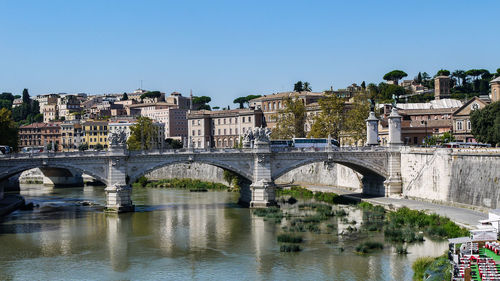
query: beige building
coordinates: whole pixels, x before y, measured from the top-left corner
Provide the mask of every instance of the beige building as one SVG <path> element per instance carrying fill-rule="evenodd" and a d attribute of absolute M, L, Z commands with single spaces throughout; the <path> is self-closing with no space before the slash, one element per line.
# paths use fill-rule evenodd
<path fill-rule="evenodd" d="M 60 124 L 61 128 L 61 141 L 62 149 L 66 151 L 67 150 L 76 150 L 83 141 L 83 131 L 81 123 L 75 122 L 66 121 Z"/>
<path fill-rule="evenodd" d="M 261 97 L 251 100 L 249 104 L 251 108 L 261 109 L 264 115 L 264 119 L 263 122 L 267 127 L 271 129 L 276 126 L 277 118 L 277 113 L 285 107 L 284 101 L 289 97 L 301 99 L 306 106 L 316 103 L 324 96 L 324 92 L 307 92 L 287 92 L 277 93 L 269 95 L 265 95 Z"/>
<path fill-rule="evenodd" d="M 46 104 L 43 108 L 43 117 L 44 123 L 48 123 L 53 120 L 55 120 L 59 118 L 59 112 L 57 109 L 57 104 Z"/>
<path fill-rule="evenodd" d="M 60 119 L 61 119 L 70 120 L 78 119 L 80 118 L 75 116 L 81 112 L 80 101 L 76 96 L 72 95 L 65 95 L 67 96 L 60 97 L 57 101 L 57 105 L 58 115 Z"/>
<path fill-rule="evenodd" d="M 492 103 L 499 101 L 500 101 L 500 76 L 494 79 L 490 82 L 491 90 L 490 98 Z"/>
<path fill-rule="evenodd" d="M 459 108 L 453 113 L 453 134 L 457 142 L 477 142 L 471 132 L 472 128 L 470 118 L 470 114 L 475 110 L 479 110 L 483 108 L 487 105 L 487 102 L 477 97 L 474 97 Z"/>
<path fill-rule="evenodd" d="M 209 111 L 205 110 L 188 112 L 188 129 L 190 142 L 194 148 L 206 148 L 210 147 L 223 148 L 231 148 L 239 145 L 240 139 L 244 133 L 254 128 L 263 126 L 263 112 L 259 109 L 236 109 L 232 110 Z"/>

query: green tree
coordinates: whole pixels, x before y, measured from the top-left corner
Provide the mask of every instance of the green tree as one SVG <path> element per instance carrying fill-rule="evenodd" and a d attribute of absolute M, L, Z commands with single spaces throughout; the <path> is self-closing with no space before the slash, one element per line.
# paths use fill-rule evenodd
<path fill-rule="evenodd" d="M 140 99 L 143 100 L 145 98 L 157 98 L 161 97 L 161 92 L 159 91 L 149 91 L 145 93 L 140 96 Z"/>
<path fill-rule="evenodd" d="M 201 110 L 211 110 L 210 106 L 207 104 L 211 102 L 211 98 L 207 96 L 203 96 L 197 97 L 199 96 L 194 96 L 192 100 L 192 101 L 194 108 Z"/>
<path fill-rule="evenodd" d="M 500 101 L 497 101 L 488 105 L 480 110 L 474 110 L 471 114 L 470 119 L 471 121 L 472 133 L 479 142 L 492 144 L 492 146 L 496 145 L 500 145 Z"/>
<path fill-rule="evenodd" d="M 31 102 L 31 99 L 28 92 L 28 89 L 25 88 L 22 93 L 22 99 L 23 103 L 28 104 L 32 103 Z"/>
<path fill-rule="evenodd" d="M 89 149 L 87 148 L 89 148 L 87 143 L 83 143 L 79 145 L 78 148 L 79 151 L 84 151 Z"/>
<path fill-rule="evenodd" d="M 467 76 L 465 71 L 463 70 L 456 70 L 452 73 L 452 77 L 456 77 L 457 79 L 458 84 L 461 86 L 463 86 L 464 83 Z"/>
<path fill-rule="evenodd" d="M 142 149 L 149 150 L 154 148 L 157 138 L 157 129 L 154 125 L 152 120 L 147 117 L 138 117 L 136 124 L 130 126 L 131 134 L 127 141 L 128 149 L 131 150 L 140 150 Z"/>
<path fill-rule="evenodd" d="M 294 91 L 296 92 L 300 92 L 304 90 L 303 83 L 302 81 L 299 81 L 295 83 L 294 86 Z"/>
<path fill-rule="evenodd" d="M 305 105 L 301 99 L 288 97 L 284 102 L 285 107 L 277 113 L 277 120 L 276 127 L 272 131 L 271 137 L 274 139 L 289 139 L 295 137 L 301 138 L 305 136 L 305 132 L 304 128 L 307 116 L 306 111 Z"/>
<path fill-rule="evenodd" d="M 419 84 L 423 83 L 422 82 L 422 75 L 420 71 L 415 79 L 415 82 Z"/>
<path fill-rule="evenodd" d="M 12 118 L 12 114 L 11 111 L 5 108 L 0 108 L 0 145 L 7 145 L 11 147 L 16 151 L 18 147 L 18 129 L 17 125 Z"/>
<path fill-rule="evenodd" d="M 122 99 L 120 100 L 125 100 L 123 101 L 128 100 L 128 95 L 125 91 L 122 96 Z"/>
<path fill-rule="evenodd" d="M 399 70 L 393 70 L 393 71 L 386 73 L 383 77 L 384 80 L 388 81 L 392 81 L 396 84 L 397 84 L 399 80 L 407 76 L 408 76 L 406 72 Z"/>
<path fill-rule="evenodd" d="M 366 84 L 365 81 L 362 81 L 361 85 L 360 85 L 363 90 L 367 89 L 366 88 Z"/>
<path fill-rule="evenodd" d="M 439 139 L 440 139 L 441 143 L 445 143 L 454 142 L 455 140 L 454 136 L 449 132 L 445 132 Z"/>
<path fill-rule="evenodd" d="M 237 103 L 239 104 L 239 108 L 242 109 L 244 108 L 244 104 L 248 102 L 248 101 L 247 97 L 239 97 L 235 99 L 234 99 L 233 103 Z"/>
<path fill-rule="evenodd" d="M 303 91 L 306 91 L 311 92 L 312 90 L 312 89 L 309 82 L 304 82 L 303 85 Z"/>
<path fill-rule="evenodd" d="M 165 141 L 166 147 L 168 149 L 179 149 L 183 147 L 183 146 L 182 142 L 176 139 L 167 138 Z"/>
<path fill-rule="evenodd" d="M 437 76 L 448 76 L 450 75 L 450 71 L 445 69 L 442 69 L 438 71 L 436 75 Z"/>
<path fill-rule="evenodd" d="M 366 121 L 365 121 L 369 114 L 370 108 L 369 97 L 366 92 L 362 92 L 354 97 L 354 100 L 352 104 L 352 108 L 347 111 L 345 123 L 346 127 L 346 133 L 351 137 L 355 144 L 361 141 L 365 142 L 366 138 Z"/>
<path fill-rule="evenodd" d="M 344 110 L 345 104 L 343 99 L 339 97 L 335 94 L 329 94 L 324 97 L 318 101 L 321 110 L 320 113 L 313 118 L 313 124 L 309 133 L 309 136 L 315 138 L 325 138 L 329 136 L 329 135 L 335 139 L 339 140 L 340 133 L 345 127 L 345 117 Z"/>
<path fill-rule="evenodd" d="M 99 151 L 103 150 L 104 148 L 102 144 L 98 143 L 94 148 Z"/>

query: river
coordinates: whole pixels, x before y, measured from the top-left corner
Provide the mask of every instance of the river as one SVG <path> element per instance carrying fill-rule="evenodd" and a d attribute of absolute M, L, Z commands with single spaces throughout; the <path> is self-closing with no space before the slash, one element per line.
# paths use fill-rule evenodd
<path fill-rule="evenodd" d="M 250 209 L 240 207 L 236 204 L 239 194 L 221 191 L 199 193 L 172 189 L 134 189 L 133 200 L 136 205 L 136 212 L 118 215 L 101 212 L 105 197 L 103 187 L 91 187 L 47 189 L 37 186 L 31 186 L 20 193 L 29 201 L 41 206 L 32 211 L 17 211 L 0 221 L 0 280 L 237 280 L 412 280 L 411 264 L 417 257 L 441 255 L 447 249 L 447 241 L 427 241 L 409 246 L 409 255 L 397 255 L 388 243 L 381 252 L 365 255 L 354 254 L 354 248 L 363 240 L 383 241 L 383 233 L 370 233 L 368 237 L 346 237 L 339 234 L 347 225 L 334 218 L 337 228 L 335 232 L 318 234 L 304 233 L 303 251 L 295 253 L 281 253 L 276 237 L 283 232 L 280 225 L 255 216 Z M 349 220 L 362 221 L 362 211 L 352 208 L 349 212 Z M 82 206 L 81 201 L 93 202 L 98 206 Z"/>

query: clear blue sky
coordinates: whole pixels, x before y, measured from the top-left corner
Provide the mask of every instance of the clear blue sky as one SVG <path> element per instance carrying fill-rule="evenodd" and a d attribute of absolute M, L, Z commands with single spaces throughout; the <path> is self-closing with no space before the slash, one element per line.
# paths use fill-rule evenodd
<path fill-rule="evenodd" d="M 493 71 L 500 67 L 500 33 L 498 25 L 499 0 L 395 1 L 167 1 L 8 1 L 0 0 L 0 90 L 20 94 L 23 88 L 28 88 L 31 95 L 55 92 L 84 92 L 92 94 L 131 91 L 139 87 L 142 79 L 145 90 L 178 91 L 188 96 L 190 88 L 195 95 L 207 95 L 213 97 L 212 105 L 233 105 L 232 100 L 238 96 L 291 90 L 293 83 L 298 80 L 309 81 L 313 89 L 318 91 L 330 88 L 342 88 L 353 82 L 380 82 L 384 73 L 394 69 L 402 69 L 412 77 L 420 71 L 425 71 L 432 75 L 441 68 L 451 69 L 485 68 Z"/>

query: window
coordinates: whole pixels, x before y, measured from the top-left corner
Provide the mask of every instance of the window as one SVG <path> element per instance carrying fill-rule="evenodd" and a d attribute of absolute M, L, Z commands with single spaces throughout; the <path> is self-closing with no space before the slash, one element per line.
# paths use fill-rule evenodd
<path fill-rule="evenodd" d="M 218 125 L 220 125 L 220 119 L 217 119 Z"/>
<path fill-rule="evenodd" d="M 467 120 L 467 130 L 471 130 L 471 124 L 470 120 Z"/>
<path fill-rule="evenodd" d="M 199 119 L 197 123 L 199 126 L 201 123 Z"/>
<path fill-rule="evenodd" d="M 418 137 L 414 137 L 414 144 L 418 144 Z"/>
<path fill-rule="evenodd" d="M 242 117 L 242 121 L 244 124 L 245 120 L 245 117 Z"/>
<path fill-rule="evenodd" d="M 229 134 L 232 135 L 232 128 L 229 129 Z"/>
<path fill-rule="evenodd" d="M 224 129 L 224 135 L 226 135 L 226 129 Z"/>
<path fill-rule="evenodd" d="M 195 135 L 195 130 L 192 130 L 192 135 L 195 136 L 196 134 Z"/>
<path fill-rule="evenodd" d="M 252 121 L 251 117 L 248 117 L 248 122 L 252 122 Z"/>
<path fill-rule="evenodd" d="M 201 135 L 201 130 L 198 130 L 198 135 Z"/>
<path fill-rule="evenodd" d="M 221 130 L 219 128 L 218 130 L 218 135 L 222 134 L 221 133 Z"/>
<path fill-rule="evenodd" d="M 237 136 L 238 132 L 238 128 L 235 129 L 235 133 Z"/>
<path fill-rule="evenodd" d="M 457 121 L 456 128 L 457 126 L 457 130 L 463 130 L 463 121 Z"/>

